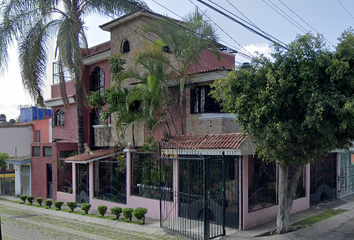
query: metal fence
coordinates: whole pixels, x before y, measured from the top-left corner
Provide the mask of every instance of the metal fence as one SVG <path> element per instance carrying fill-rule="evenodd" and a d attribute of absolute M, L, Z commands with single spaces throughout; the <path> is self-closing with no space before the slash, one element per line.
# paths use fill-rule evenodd
<path fill-rule="evenodd" d="M 132 164 L 132 186 L 131 195 L 136 196 L 143 197 L 160 200 L 160 183 L 162 189 L 163 199 L 167 201 L 172 201 L 173 172 L 173 167 L 172 162 L 168 161 L 164 161 L 159 164 L 159 157 L 157 153 L 133 153 Z M 160 173 L 161 175 L 161 184 L 160 181 Z"/>
<path fill-rule="evenodd" d="M 0 178 L 1 194 L 8 195 L 15 195 L 15 178 L 13 177 L 9 178 Z"/>
<path fill-rule="evenodd" d="M 98 199 L 125 204 L 126 204 L 126 165 L 125 156 L 117 159 L 107 159 L 94 162 L 94 196 Z"/>
<path fill-rule="evenodd" d="M 276 205 L 278 201 L 277 193 L 276 188 L 277 190 L 276 179 L 276 166 L 274 162 L 266 162 L 259 158 L 255 157 L 250 158 L 249 165 L 249 201 L 248 199 L 249 212 L 262 209 L 268 207 Z"/>
<path fill-rule="evenodd" d="M 335 199 L 337 194 L 337 163 L 336 165 L 337 159 L 337 153 L 331 153 L 327 156 L 322 158 L 315 159 L 314 163 L 310 164 L 310 204 L 313 205 L 325 200 Z"/>
<path fill-rule="evenodd" d="M 67 163 L 63 160 L 58 160 L 58 191 L 72 194 L 72 163 Z"/>

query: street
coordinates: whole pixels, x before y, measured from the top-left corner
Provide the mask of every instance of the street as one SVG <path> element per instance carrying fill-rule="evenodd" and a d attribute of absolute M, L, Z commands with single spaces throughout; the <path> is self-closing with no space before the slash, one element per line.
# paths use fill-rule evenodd
<path fill-rule="evenodd" d="M 52 210 L 46 210 L 47 214 L 39 213 L 36 211 L 36 207 L 27 206 L 26 210 L 17 208 L 15 204 L 5 205 L 0 203 L 1 224 L 2 236 L 2 240 L 11 240 L 16 239 L 27 240 L 31 240 L 35 239 L 40 240 L 63 239 L 90 239 L 94 240 L 123 239 L 167 239 L 161 236 L 156 236 L 138 232 L 92 223 L 84 222 L 72 219 L 55 216 L 58 211 Z M 129 224 L 134 226 L 136 224 Z M 74 214 L 66 213 L 70 215 Z M 22 207 L 19 203 L 18 205 Z"/>

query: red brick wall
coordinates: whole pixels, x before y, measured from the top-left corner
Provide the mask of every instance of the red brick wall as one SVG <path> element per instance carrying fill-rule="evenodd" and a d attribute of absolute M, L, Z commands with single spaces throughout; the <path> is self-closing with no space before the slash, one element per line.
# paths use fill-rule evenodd
<path fill-rule="evenodd" d="M 39 146 L 41 149 L 41 157 L 33 157 L 33 152 L 31 159 L 31 177 L 32 175 L 31 184 L 31 188 L 32 194 L 34 198 L 41 197 L 46 200 L 48 195 L 48 191 L 47 182 L 48 182 L 47 175 L 48 177 L 47 170 L 47 164 L 52 164 L 52 175 L 53 197 L 53 201 L 56 201 L 56 194 L 58 185 L 57 174 L 58 170 L 57 165 L 57 160 L 60 155 L 60 151 L 73 151 L 77 150 L 77 143 L 63 143 L 57 142 L 59 143 L 35 143 L 31 144 L 32 150 L 34 146 Z M 43 157 L 43 146 L 52 146 L 52 157 Z"/>

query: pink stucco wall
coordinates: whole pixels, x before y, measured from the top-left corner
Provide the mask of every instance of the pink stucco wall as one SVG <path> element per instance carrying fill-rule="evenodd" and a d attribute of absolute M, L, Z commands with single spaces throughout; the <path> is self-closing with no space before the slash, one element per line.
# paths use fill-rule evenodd
<path fill-rule="evenodd" d="M 193 65 L 190 68 L 190 73 L 198 72 L 217 68 L 221 67 L 232 68 L 232 70 L 235 66 L 235 56 L 232 54 L 224 52 L 219 51 L 219 60 L 218 58 L 211 50 L 207 49 L 205 49 L 201 54 L 201 60 L 197 66 Z"/>

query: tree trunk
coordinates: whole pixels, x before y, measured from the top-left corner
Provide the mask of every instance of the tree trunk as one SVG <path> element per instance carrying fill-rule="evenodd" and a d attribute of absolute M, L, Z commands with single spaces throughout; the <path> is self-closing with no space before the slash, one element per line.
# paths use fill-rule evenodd
<path fill-rule="evenodd" d="M 82 97 L 82 83 L 81 81 L 76 79 L 75 83 L 76 97 L 76 102 L 77 116 L 77 120 L 78 140 L 78 154 L 80 154 L 84 153 L 84 142 L 83 123 L 83 119 L 82 108 L 83 104 Z"/>
<path fill-rule="evenodd" d="M 290 182 L 289 181 L 289 166 L 281 165 L 279 167 L 279 190 L 278 194 L 279 208 L 277 218 L 277 233 L 282 234 L 290 231 L 291 229 L 289 221 L 290 213 L 295 196 L 300 177 L 303 170 L 303 166 L 297 166 L 295 171 Z"/>
<path fill-rule="evenodd" d="M 184 110 L 183 102 L 184 92 L 184 81 L 186 80 L 182 80 L 182 82 L 180 84 L 180 96 L 179 100 L 180 104 L 180 112 L 181 128 L 181 132 L 183 136 L 184 134 L 184 112 L 183 114 Z"/>

